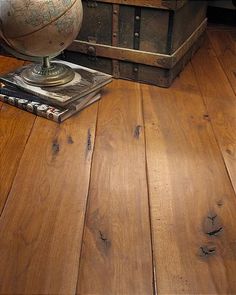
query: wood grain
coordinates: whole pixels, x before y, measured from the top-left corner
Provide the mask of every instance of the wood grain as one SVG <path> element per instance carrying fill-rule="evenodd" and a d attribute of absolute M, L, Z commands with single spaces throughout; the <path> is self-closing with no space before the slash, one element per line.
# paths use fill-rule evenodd
<path fill-rule="evenodd" d="M 139 85 L 131 82 L 121 81 L 114 81 L 110 87 L 111 95 L 104 96 L 99 108 L 97 132 L 89 195 L 89 201 L 85 227 L 77 293 L 83 295 L 89 294 L 104 295 L 116 294 L 137 295 L 152 294 L 152 262 L 150 232 L 147 186 L 145 168 L 145 157 L 142 110 Z"/>
<path fill-rule="evenodd" d="M 0 215 L 5 203 L 13 181 L 22 155 L 27 141 L 29 137 L 33 123 L 34 125 L 35 116 L 13 107 L 4 104 L 0 110 Z"/>
<path fill-rule="evenodd" d="M 0 216 L 5 203 L 13 181 L 18 167 L 19 162 L 24 150 L 25 145 L 30 134 L 30 132 L 34 122 L 35 116 L 5 104 L 3 105 L 0 101 Z M 21 61 L 13 58 L 0 56 L 0 74 L 3 74 L 18 67 L 23 65 L 25 61 Z"/>
<path fill-rule="evenodd" d="M 131 5 L 147 7 L 151 7 L 165 9 L 172 9 L 174 10 L 179 8 L 183 6 L 186 2 L 186 0 L 176 0 L 178 1 L 172 0 L 170 1 L 162 0 L 122 0 L 101 0 L 98 2 L 113 3 L 125 5 Z"/>
<path fill-rule="evenodd" d="M 90 174 L 91 157 L 93 150 L 97 110 L 97 103 L 60 125 L 41 118 L 37 119 L 19 166 L 7 203 L 0 220 L 0 294 L 74 294 L 76 289 L 81 242 Z"/>
<path fill-rule="evenodd" d="M 34 124 L 35 116 L 0 102 L 0 213 L 0 294 L 32 294 L 135 295 L 154 294 L 153 271 L 158 294 L 236 294 L 236 223 L 235 219 L 236 205 L 236 119 L 236 102 L 233 71 L 235 59 L 234 36 L 227 30 L 224 36 L 215 29 L 211 29 L 205 43 L 170 89 L 166 89 L 122 81 L 114 81 L 107 89 L 100 104 L 97 123 L 97 103 L 60 125 L 38 117 Z M 22 61 L 0 56 L 0 72 L 6 72 L 22 65 Z M 150 218 L 152 227 L 153 245 L 153 257 L 151 247 Z"/>
<path fill-rule="evenodd" d="M 206 39 L 205 44 L 197 53 L 194 57 L 192 61 L 193 66 L 200 89 L 206 106 L 208 110 L 209 114 L 215 134 L 233 185 L 236 191 L 236 132 L 235 134 L 236 126 L 236 97 L 216 55 L 211 46 L 208 39 Z"/>
<path fill-rule="evenodd" d="M 0 54 L 0 69 L 1 75 L 14 70 L 18 68 L 19 67 L 24 65 L 25 61 L 17 59 L 12 57 L 2 56 Z"/>
<path fill-rule="evenodd" d="M 204 106 L 191 66 L 189 64 L 170 89 L 155 88 L 150 86 L 142 86 L 143 92 L 148 174 L 149 184 L 154 256 L 155 262 L 158 294 L 235 294 L 236 290 L 235 274 L 236 270 L 236 242 L 236 224 L 235 215 L 236 209 L 235 194 L 233 190 L 223 163 L 212 129 L 209 117 Z"/>
<path fill-rule="evenodd" d="M 12 71 L 21 66 L 24 64 L 24 61 L 20 60 L 10 57 L 2 56 L 0 54 L 0 75 L 2 75 L 10 71 Z M 1 110 L 2 103 L 0 100 L 0 108 Z"/>
<path fill-rule="evenodd" d="M 233 30 L 225 31 L 214 30 L 208 31 L 208 36 L 215 52 L 220 62 L 222 67 L 230 82 L 232 88 L 233 88 L 235 95 L 236 93 L 236 29 Z"/>

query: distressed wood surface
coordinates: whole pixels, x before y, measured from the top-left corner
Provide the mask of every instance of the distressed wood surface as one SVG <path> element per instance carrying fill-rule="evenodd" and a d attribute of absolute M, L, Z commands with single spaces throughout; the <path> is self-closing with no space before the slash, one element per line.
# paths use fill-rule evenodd
<path fill-rule="evenodd" d="M 191 294 L 236 294 L 236 226 L 235 222 L 236 202 L 235 190 L 236 186 L 236 135 L 236 102 L 233 71 L 235 59 L 232 30 L 224 29 L 225 35 L 218 32 L 223 29 L 211 28 L 205 43 L 170 89 L 165 89 L 123 81 L 115 81 L 107 88 L 99 105 L 98 122 L 97 117 L 98 107 L 97 103 L 60 125 L 35 116 L 0 102 L 0 213 L 0 294 L 78 294 L 82 295 Z M 0 56 L 0 73 L 7 72 L 24 63 L 12 58 Z"/>
<path fill-rule="evenodd" d="M 77 290 L 77 294 L 86 295 L 90 294 L 103 295 L 117 294 L 136 295 L 152 294 L 152 262 L 150 232 L 147 185 L 145 169 L 145 154 L 142 109 L 141 105 L 140 86 L 132 82 L 120 81 L 114 81 L 110 87 L 112 100 L 110 95 L 104 96 L 99 108 L 96 140 L 89 194 L 89 200 L 86 218 Z"/>
<path fill-rule="evenodd" d="M 189 65 L 169 90 L 143 85 L 144 114 L 147 152 L 147 162 L 149 185 L 151 214 L 153 237 L 153 250 L 156 270 L 157 288 L 157 294 L 236 294 L 236 282 L 235 277 L 236 267 L 235 244 L 236 238 L 236 222 L 235 218 L 236 206 L 235 194 L 229 179 L 216 142 L 208 114 L 203 103 L 191 66 Z"/>
<path fill-rule="evenodd" d="M 21 158 L 27 141 L 29 137 L 33 123 L 34 125 L 35 116 L 13 107 L 3 104 L 0 110 L 0 216 L 6 201 L 13 181 Z"/>
<path fill-rule="evenodd" d="M 233 88 L 235 95 L 236 93 L 236 29 L 226 31 L 212 30 L 208 30 L 208 36 L 210 40 L 211 44 L 224 71 L 230 82 L 232 88 Z"/>
<path fill-rule="evenodd" d="M 12 71 L 21 66 L 24 65 L 24 61 L 20 60 L 11 57 L 1 56 L 0 54 L 0 74 L 2 75 L 8 72 Z M 1 100 L 0 103 L 0 109 L 2 105 L 2 104 Z"/>
<path fill-rule="evenodd" d="M 207 19 L 205 19 L 190 36 L 186 40 L 174 53 L 170 55 L 144 51 L 127 48 L 121 48 L 108 45 L 101 44 L 97 44 L 89 42 L 78 40 L 73 41 L 73 42 L 68 49 L 72 51 L 78 52 L 86 54 L 88 50 L 88 46 L 91 45 L 96 51 L 96 56 L 104 57 L 113 59 L 118 60 L 129 61 L 135 63 L 140 63 L 146 65 L 157 66 L 161 68 L 172 69 L 188 51 L 197 41 L 206 29 Z"/>
<path fill-rule="evenodd" d="M 215 135 L 218 143 L 234 188 L 236 191 L 236 131 L 236 96 L 215 53 L 212 48 L 208 39 L 206 39 L 204 46 L 198 51 L 192 60 L 192 64 L 194 69 L 200 90 L 211 120 Z"/>
<path fill-rule="evenodd" d="M 0 216 L 7 199 L 7 197 L 9 192 L 19 164 L 20 159 L 24 150 L 25 145 L 30 134 L 30 132 L 34 122 L 35 116 L 31 115 L 13 107 L 8 105 L 3 105 L 0 101 Z M 24 62 L 13 58 L 0 56 L 0 74 L 4 74 L 21 66 L 25 63 Z"/>
<path fill-rule="evenodd" d="M 125 5 L 130 5 L 148 7 L 152 8 L 169 9 L 173 9 L 173 10 L 181 8 L 185 3 L 186 5 L 187 0 L 100 0 L 97 2 L 112 3 L 113 3 Z"/>
<path fill-rule="evenodd" d="M 19 67 L 24 65 L 25 61 L 20 60 L 12 57 L 2 56 L 0 54 L 0 67 L 1 75 L 9 72 L 14 70 Z"/>
<path fill-rule="evenodd" d="M 26 147 L 5 208 L 0 220 L 0 294 L 74 294 L 76 290 L 81 242 L 83 229 L 90 173 L 91 158 L 93 150 L 97 110 L 97 104 L 94 105 L 60 125 L 41 118 L 37 119 Z"/>

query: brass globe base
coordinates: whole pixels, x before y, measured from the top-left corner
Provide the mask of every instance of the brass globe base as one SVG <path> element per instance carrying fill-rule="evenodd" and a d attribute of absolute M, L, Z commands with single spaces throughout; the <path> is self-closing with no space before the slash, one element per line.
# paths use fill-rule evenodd
<path fill-rule="evenodd" d="M 22 71 L 21 76 L 27 84 L 33 85 L 36 86 L 57 86 L 65 84 L 69 82 L 74 78 L 75 74 L 73 70 L 69 67 L 65 65 L 58 63 L 50 63 L 48 57 L 45 57 L 42 64 L 35 64 L 26 68 L 26 69 Z"/>

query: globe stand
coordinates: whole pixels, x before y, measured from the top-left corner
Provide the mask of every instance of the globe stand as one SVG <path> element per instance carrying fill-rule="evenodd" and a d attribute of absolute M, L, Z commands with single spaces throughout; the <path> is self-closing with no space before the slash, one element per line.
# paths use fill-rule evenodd
<path fill-rule="evenodd" d="M 56 62 L 51 63 L 49 57 L 43 57 L 42 63 L 40 64 L 32 64 L 34 65 L 27 67 L 23 72 L 22 70 L 21 76 L 24 80 L 27 83 L 36 86 L 56 86 L 65 84 L 69 82 L 74 78 L 75 74 L 73 70 L 69 67 L 63 64 L 55 63 Z"/>

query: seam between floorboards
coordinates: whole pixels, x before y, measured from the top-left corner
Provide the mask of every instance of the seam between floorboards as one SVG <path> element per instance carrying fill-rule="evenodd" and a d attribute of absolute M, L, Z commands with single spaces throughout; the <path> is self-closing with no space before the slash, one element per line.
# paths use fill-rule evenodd
<path fill-rule="evenodd" d="M 148 174 L 147 155 L 147 146 L 146 137 L 145 126 L 144 107 L 144 103 L 142 86 L 143 85 L 139 84 L 140 89 L 141 103 L 141 107 L 143 126 L 144 141 L 145 161 L 145 166 L 146 182 L 147 186 L 148 202 L 149 214 L 150 234 L 151 244 L 152 262 L 153 288 L 153 295 L 157 295 L 157 285 L 156 266 L 156 262 L 154 250 L 154 242 L 153 233 L 152 229 L 153 229 L 152 223 L 151 204 L 150 200 L 149 179 Z M 147 86 L 150 87 L 152 86 Z"/>
<path fill-rule="evenodd" d="M 90 188 L 91 182 L 94 158 L 95 149 L 96 141 L 97 130 L 98 124 L 98 117 L 100 106 L 101 100 L 98 101 L 98 103 L 96 115 L 96 121 L 94 135 L 94 140 L 92 153 L 91 158 L 90 171 L 89 176 L 89 180 L 87 193 L 85 209 L 85 213 L 84 220 L 82 237 L 81 242 L 81 247 L 80 251 L 78 267 L 77 280 L 75 290 L 75 295 L 80 293 L 78 293 L 79 284 L 78 286 L 79 280 L 79 276 L 81 265 L 82 252 L 83 248 L 83 243 L 85 234 L 85 230 L 87 218 L 87 215 L 89 207 Z"/>
<path fill-rule="evenodd" d="M 234 95 L 235 95 L 236 98 L 236 94 L 233 87 L 232 83 L 227 74 L 224 68 L 224 66 L 220 59 L 219 58 L 215 49 L 211 40 L 210 35 L 209 37 L 209 32 L 207 32 L 207 36 L 211 47 L 214 52 L 219 63 L 229 83 L 229 85 L 230 85 Z"/>
<path fill-rule="evenodd" d="M 224 167 L 230 183 L 234 193 L 235 199 L 236 197 L 236 191 L 233 184 L 227 165 L 225 161 L 225 159 L 223 155 L 222 150 L 219 143 L 218 138 L 215 131 L 214 127 L 212 123 L 212 118 L 209 123 L 210 123 L 211 129 L 213 133 L 215 140 L 217 148 L 219 152 L 221 158 L 223 162 Z M 193 65 L 191 61 L 191 65 L 194 75 L 195 79 L 197 83 L 198 88 L 201 95 L 201 98 L 204 106 L 207 112 L 210 116 L 211 118 L 211 115 L 208 108 L 202 92 L 201 88 L 199 84 L 198 78 Z M 220 66 L 222 69 L 221 63 Z M 217 59 L 218 61 L 218 56 Z"/>
<path fill-rule="evenodd" d="M 23 149 L 22 153 L 18 162 L 18 165 L 14 176 L 12 182 L 8 191 L 7 196 L 1 211 L 0 214 L 0 222 L 2 217 L 2 216 L 5 209 L 9 200 L 9 196 L 12 189 L 13 185 L 15 181 L 15 178 L 18 172 L 22 159 L 23 156 L 25 152 L 26 148 L 26 147 L 28 144 L 29 138 L 30 138 L 36 121 L 37 117 L 36 115 L 33 121 L 32 125 L 30 129 L 28 137 L 27 137 L 25 145 Z"/>

